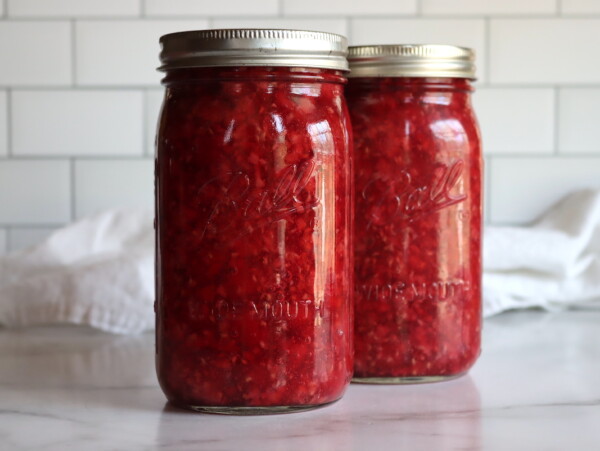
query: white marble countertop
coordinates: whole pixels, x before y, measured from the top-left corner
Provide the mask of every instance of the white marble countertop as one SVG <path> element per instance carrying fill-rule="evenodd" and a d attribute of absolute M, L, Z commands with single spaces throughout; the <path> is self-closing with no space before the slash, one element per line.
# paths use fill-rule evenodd
<path fill-rule="evenodd" d="M 155 378 L 152 334 L 134 337 L 113 336 L 83 328 L 61 327 L 18 330 L 0 330 L 0 450 L 205 450 L 372 450 L 571 450 L 600 450 L 600 312 L 567 312 L 561 313 L 519 312 L 500 315 L 485 322 L 483 355 L 469 375 L 450 382 L 415 386 L 376 386 L 352 385 L 343 399 L 330 407 L 298 414 L 256 417 L 233 417 L 205 415 L 177 410 L 167 406 Z"/>

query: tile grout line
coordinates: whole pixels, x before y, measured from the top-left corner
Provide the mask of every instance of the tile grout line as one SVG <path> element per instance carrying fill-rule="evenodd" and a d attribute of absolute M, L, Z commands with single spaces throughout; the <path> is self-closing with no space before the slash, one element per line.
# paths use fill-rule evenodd
<path fill-rule="evenodd" d="M 399 13 L 358 14 L 349 16 L 362 20 L 416 19 L 424 19 L 440 21 L 459 20 L 466 20 L 479 21 L 489 19 L 526 21 L 531 20 L 557 20 L 557 14 L 531 14 L 527 15 L 521 14 L 480 14 L 476 15 L 460 14 L 453 15 L 449 14 L 435 14 Z M 66 15 L 58 16 L 44 16 L 38 15 L 10 17 L 11 22 L 62 22 L 70 20 L 82 20 L 98 22 L 154 20 L 160 22 L 169 21 L 205 19 L 210 16 L 203 14 L 149 15 L 145 12 L 144 16 L 126 15 L 108 15 L 104 16 L 86 15 L 70 16 Z M 252 20 L 285 18 L 303 20 L 333 19 L 340 18 L 340 14 L 316 15 L 271 15 L 264 14 L 256 16 L 240 15 L 212 15 L 218 20 Z M 600 20 L 600 13 L 595 12 L 575 13 L 561 14 L 560 19 L 571 20 Z M 5 13 L 6 19 L 10 18 Z"/>
<path fill-rule="evenodd" d="M 488 206 L 483 211 L 487 211 L 487 215 L 486 219 L 485 224 L 493 224 L 492 215 L 492 202 L 491 204 L 492 195 L 491 193 L 493 185 L 493 177 L 492 175 L 493 157 L 488 155 L 487 159 L 486 166 L 484 174 L 485 179 L 485 185 L 486 191 L 484 200 Z"/>
<path fill-rule="evenodd" d="M 12 233 L 16 228 L 10 225 L 4 228 L 5 232 L 5 247 L 4 252 L 7 254 L 12 247 L 12 237 L 13 233 Z"/>
<path fill-rule="evenodd" d="M 79 91 L 87 91 L 91 90 L 98 91 L 136 91 L 142 89 L 148 89 L 155 88 L 156 84 L 125 85 L 125 84 L 118 85 L 108 84 L 100 85 L 102 84 L 79 84 L 76 86 L 72 86 L 68 84 L 54 85 L 43 85 L 38 84 L 34 85 L 0 85 L 0 89 L 12 89 L 34 91 L 39 91 L 43 92 L 48 91 L 60 91 L 71 90 L 76 92 Z M 600 84 L 590 87 L 596 87 L 600 88 Z"/>
<path fill-rule="evenodd" d="M 486 55 L 485 56 L 484 66 L 487 85 L 491 84 L 491 21 L 489 17 L 486 17 L 484 24 L 484 47 Z"/>
<path fill-rule="evenodd" d="M 8 159 L 11 159 L 13 155 L 13 131 L 12 133 L 13 125 L 13 89 L 9 87 L 6 91 L 6 139 L 7 151 L 6 155 Z"/>
<path fill-rule="evenodd" d="M 61 22 L 73 20 L 77 21 L 81 20 L 99 22 L 124 21 L 135 21 L 154 20 L 160 22 L 203 19 L 211 17 L 217 20 L 253 20 L 285 18 L 303 20 L 325 20 L 338 18 L 342 17 L 336 14 L 328 15 L 295 15 L 289 16 L 277 14 L 273 15 L 263 14 L 255 16 L 241 15 L 219 15 L 209 16 L 202 14 L 178 15 L 164 15 L 148 16 L 144 9 L 143 15 L 115 15 L 97 16 L 91 15 L 65 16 L 44 16 L 38 15 L 10 17 L 11 22 Z M 383 13 L 350 15 L 346 16 L 361 20 L 385 20 L 396 19 L 400 20 L 417 19 L 424 19 L 436 21 L 464 20 L 469 21 L 483 21 L 487 19 L 524 21 L 533 20 L 556 20 L 557 18 L 567 20 L 600 20 L 600 12 L 562 14 L 558 16 L 554 14 L 531 14 L 527 15 L 509 14 L 480 14 L 476 15 L 458 14 L 454 15 L 448 14 L 427 14 L 418 11 L 414 13 L 407 13 L 403 14 L 395 13 L 387 14 Z M 5 17 L 0 15 L 0 19 L 9 19 L 5 10 Z"/>
<path fill-rule="evenodd" d="M 75 86 L 70 86 L 69 84 L 59 85 L 43 85 L 39 84 L 31 85 L 22 85 L 0 85 L 0 90 L 7 90 L 11 89 L 16 90 L 41 91 L 64 91 L 68 89 L 75 91 L 86 91 L 90 90 L 99 91 L 136 91 L 142 89 L 152 89 L 158 86 L 155 84 L 140 84 L 136 85 L 130 84 L 79 84 Z M 478 87 L 489 89 L 554 89 L 558 83 L 529 84 L 520 82 L 519 83 L 501 82 L 492 83 L 488 82 L 485 83 L 478 81 Z M 600 89 L 600 81 L 593 83 L 560 83 L 561 88 L 572 89 Z M 342 20 L 352 20 L 351 16 Z"/>
<path fill-rule="evenodd" d="M 4 157 L 0 157 L 0 162 L 13 161 L 13 162 L 50 161 L 68 161 L 72 158 L 78 162 L 88 161 L 117 162 L 132 161 L 130 162 L 152 160 L 154 155 L 148 154 L 129 154 L 125 155 L 105 154 L 71 154 L 62 155 L 52 154 L 37 154 L 13 156 L 9 158 Z M 563 154 L 555 154 L 553 148 L 548 151 L 530 151 L 524 152 L 515 151 L 510 153 L 506 152 L 497 151 L 485 153 L 485 157 L 516 159 L 548 159 L 559 158 L 578 159 L 585 158 L 600 159 L 600 155 L 598 153 L 587 151 L 570 152 Z"/>
<path fill-rule="evenodd" d="M 38 229 L 42 229 L 57 228 L 65 225 L 66 223 L 61 222 L 59 223 L 36 223 L 38 222 L 30 223 L 16 223 L 6 222 L 4 223 L 0 223 L 0 228 L 7 230 L 9 229 L 13 230 L 14 229 L 22 229 L 27 228 Z"/>
<path fill-rule="evenodd" d="M 284 0 L 278 0 L 278 12 L 277 16 L 280 18 L 281 18 L 285 17 L 284 10 Z"/>
<path fill-rule="evenodd" d="M 513 153 L 509 154 L 493 153 L 486 154 L 486 157 L 502 160 L 506 159 L 513 160 L 534 160 L 547 161 L 563 159 L 572 160 L 581 160 L 586 159 L 600 162 L 600 155 L 593 152 L 572 152 L 558 155 L 553 153 L 553 151 L 549 153 L 537 154 L 519 154 Z"/>
<path fill-rule="evenodd" d="M 352 26 L 352 17 L 350 16 L 346 16 L 348 17 L 344 17 L 345 27 L 346 37 L 348 40 L 348 44 L 349 46 L 353 45 Z"/>
<path fill-rule="evenodd" d="M 74 19 L 71 19 L 70 24 L 70 41 L 71 49 L 70 47 L 71 59 L 71 87 L 77 86 L 76 53 L 76 24 Z"/>
<path fill-rule="evenodd" d="M 139 14 L 140 18 L 145 18 L 146 16 L 145 0 L 139 0 L 140 13 Z"/>
<path fill-rule="evenodd" d="M 76 194 L 76 190 L 75 183 L 76 185 L 75 164 L 75 158 L 71 157 L 70 159 L 69 157 L 70 167 L 70 222 L 74 222 L 76 215 L 76 200 L 75 198 Z"/>
<path fill-rule="evenodd" d="M 9 236 L 8 228 L 6 228 L 0 227 L 0 232 L 4 231 L 4 246 L 0 247 L 0 256 L 5 255 L 8 251 L 8 244 L 9 239 L 8 234 Z"/>
<path fill-rule="evenodd" d="M 553 92 L 553 110 L 554 108 L 553 116 L 553 124 L 554 128 L 553 133 L 553 141 L 554 139 L 553 148 L 554 152 L 552 153 L 557 157 L 560 153 L 559 142 L 560 136 L 559 132 L 560 120 L 560 102 L 559 98 L 561 89 L 560 86 L 556 86 Z"/>
<path fill-rule="evenodd" d="M 14 156 L 9 159 L 12 161 L 20 161 L 24 162 L 29 161 L 69 161 L 69 159 L 74 159 L 78 161 L 112 161 L 116 162 L 129 161 L 143 161 L 151 159 L 150 155 L 130 154 L 126 155 L 104 154 L 92 154 L 88 155 L 84 154 L 75 154 L 71 153 L 69 154 L 60 155 L 54 154 L 35 154 Z M 0 161 L 5 161 L 10 160 L 7 158 L 0 158 Z"/>
<path fill-rule="evenodd" d="M 147 118 L 146 110 L 148 106 L 148 102 L 147 100 L 149 89 L 142 89 L 142 125 L 143 123 L 142 130 L 143 135 L 142 138 L 142 155 L 143 157 L 148 155 L 148 148 L 149 144 L 148 140 L 149 126 Z"/>
<path fill-rule="evenodd" d="M 46 229 L 55 228 L 59 226 L 58 224 L 54 224 L 50 225 L 48 224 L 30 223 L 22 224 L 8 223 L 3 224 L 5 225 L 0 226 L 6 230 L 9 229 L 13 230 L 24 229 Z"/>

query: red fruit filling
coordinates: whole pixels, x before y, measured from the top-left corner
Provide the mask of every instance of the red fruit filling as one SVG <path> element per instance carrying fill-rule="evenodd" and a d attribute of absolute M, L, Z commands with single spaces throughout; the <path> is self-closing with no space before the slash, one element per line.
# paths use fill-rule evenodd
<path fill-rule="evenodd" d="M 480 351 L 481 303 L 481 153 L 478 129 L 470 104 L 470 83 L 462 79 L 392 78 L 351 78 L 347 94 L 354 135 L 354 180 L 356 193 L 355 252 L 355 378 L 450 376 L 465 372 L 474 362 Z"/>
<path fill-rule="evenodd" d="M 209 68 L 172 71 L 164 80 L 167 89 L 157 139 L 157 370 L 162 389 L 173 403 L 189 406 L 298 406 L 323 404 L 340 398 L 350 379 L 352 370 L 351 261 L 351 194 L 349 121 L 343 95 L 344 80 L 340 73 L 323 69 L 257 68 Z"/>

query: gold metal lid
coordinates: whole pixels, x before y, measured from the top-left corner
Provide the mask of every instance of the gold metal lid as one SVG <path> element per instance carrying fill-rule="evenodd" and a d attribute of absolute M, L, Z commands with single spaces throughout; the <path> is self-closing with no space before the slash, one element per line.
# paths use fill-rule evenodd
<path fill-rule="evenodd" d="M 181 32 L 164 35 L 160 39 L 161 48 L 160 57 L 161 65 L 158 70 L 164 71 L 179 68 L 233 66 L 270 66 L 309 67 L 347 71 L 347 39 L 343 36 L 325 32 L 279 29 L 215 29 Z"/>
<path fill-rule="evenodd" d="M 353 46 L 349 48 L 348 60 L 351 71 L 348 77 L 442 77 L 475 79 L 475 67 L 474 62 L 475 54 L 472 49 L 448 45 L 433 45 L 407 44 L 405 45 L 387 45 Z"/>

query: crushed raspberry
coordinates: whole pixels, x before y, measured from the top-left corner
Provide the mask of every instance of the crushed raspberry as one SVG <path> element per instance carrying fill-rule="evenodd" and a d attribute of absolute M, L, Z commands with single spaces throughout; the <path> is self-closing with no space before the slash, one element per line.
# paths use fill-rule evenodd
<path fill-rule="evenodd" d="M 272 68 L 205 68 L 173 71 L 165 79 L 167 90 L 157 137 L 157 370 L 162 389 L 173 403 L 184 406 L 239 406 L 243 407 L 320 405 L 340 398 L 350 380 L 352 371 L 350 152 L 349 121 L 343 97 L 343 76 L 332 70 Z"/>
<path fill-rule="evenodd" d="M 355 253 L 355 378 L 451 376 L 463 373 L 473 364 L 480 351 L 481 305 L 481 151 L 477 126 L 470 104 L 470 83 L 462 79 L 391 78 L 350 78 L 347 95 L 354 135 L 354 178 L 356 194 Z"/>

